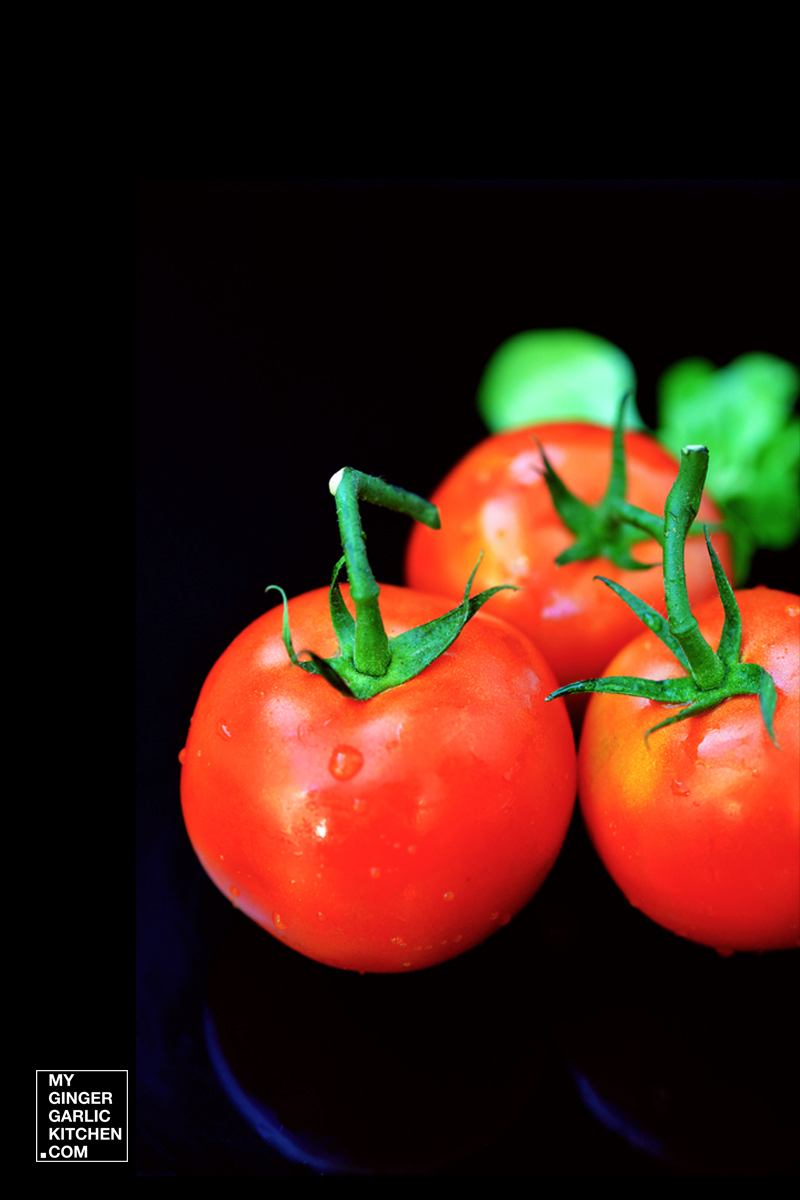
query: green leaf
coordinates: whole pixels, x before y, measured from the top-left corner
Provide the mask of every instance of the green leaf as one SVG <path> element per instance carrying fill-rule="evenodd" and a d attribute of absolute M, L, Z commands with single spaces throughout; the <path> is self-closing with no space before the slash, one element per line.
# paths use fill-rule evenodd
<path fill-rule="evenodd" d="M 770 354 L 749 352 L 719 370 L 708 359 L 692 358 L 677 362 L 663 374 L 658 386 L 658 439 L 676 454 L 687 441 L 703 442 L 711 452 L 707 488 L 724 510 L 734 545 L 737 581 L 745 580 L 753 551 L 759 546 L 780 549 L 790 545 L 800 532 L 800 420 L 792 413 L 800 390 L 800 373 L 795 365 Z"/>
<path fill-rule="evenodd" d="M 800 475 L 800 419 L 795 418 L 789 421 L 775 436 L 771 443 L 763 450 L 758 463 L 760 486 L 752 488 L 747 495 L 733 497 L 730 503 L 734 509 L 750 526 L 758 531 L 760 544 L 777 550 L 790 545 L 800 532 L 800 493 L 797 482 Z"/>
<path fill-rule="evenodd" d="M 644 425 L 634 402 L 637 380 L 633 364 L 621 349 L 598 335 L 576 329 L 549 329 L 520 332 L 502 343 L 489 360 L 479 384 L 477 399 L 478 411 L 491 433 L 550 421 L 581 421 L 610 426 L 614 424 L 621 395 L 631 393 L 625 419 L 626 428 L 642 429 Z"/>

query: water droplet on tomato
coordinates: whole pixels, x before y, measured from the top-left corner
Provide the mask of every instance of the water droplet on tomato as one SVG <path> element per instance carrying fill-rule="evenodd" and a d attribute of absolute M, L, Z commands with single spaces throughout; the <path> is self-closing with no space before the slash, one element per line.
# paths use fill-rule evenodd
<path fill-rule="evenodd" d="M 272 920 L 275 927 L 280 930 L 285 930 L 287 927 L 280 915 L 276 912 L 273 912 L 272 916 Z"/>
<path fill-rule="evenodd" d="M 218 732 L 225 738 L 230 739 L 232 735 L 227 727 L 224 723 L 220 723 L 218 728 Z"/>
<path fill-rule="evenodd" d="M 329 764 L 329 771 L 337 780 L 346 781 L 355 776 L 362 769 L 364 758 L 360 751 L 350 745 L 338 745 L 333 752 Z"/>
<path fill-rule="evenodd" d="M 673 780 L 671 786 L 672 793 L 676 795 L 686 796 L 690 795 L 689 790 L 685 784 L 678 780 Z"/>
<path fill-rule="evenodd" d="M 380 867 L 374 867 L 370 869 L 369 874 L 372 879 L 377 879 L 381 876 L 381 871 Z"/>
<path fill-rule="evenodd" d="M 450 892 L 446 892 L 443 897 L 445 901 L 449 901 L 453 900 L 454 896 L 454 893 Z"/>
<path fill-rule="evenodd" d="M 178 761 L 182 764 L 184 763 L 186 756 L 186 751 L 185 747 L 181 749 L 178 755 Z"/>
<path fill-rule="evenodd" d="M 230 894 L 236 897 L 240 895 L 240 892 L 237 886 L 232 885 L 230 888 Z"/>

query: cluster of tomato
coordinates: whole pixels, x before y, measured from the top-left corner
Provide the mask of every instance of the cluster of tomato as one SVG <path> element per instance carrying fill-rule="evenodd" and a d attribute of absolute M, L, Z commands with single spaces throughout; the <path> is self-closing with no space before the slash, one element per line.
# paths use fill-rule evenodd
<path fill-rule="evenodd" d="M 661 546 L 645 537 L 632 542 L 627 566 L 597 556 L 568 561 L 573 537 L 554 506 L 543 462 L 587 505 L 601 501 L 612 452 L 611 429 L 564 422 L 490 436 L 453 468 L 431 499 L 440 512 L 441 530 L 414 525 L 406 561 L 407 588 L 381 586 L 380 609 L 389 639 L 439 618 L 454 605 L 481 554 L 475 585 L 498 588 L 443 653 L 412 678 L 366 699 L 357 698 L 287 655 L 286 610 L 278 605 L 245 629 L 214 666 L 201 692 L 181 759 L 183 813 L 191 842 L 211 879 L 242 911 L 284 943 L 325 964 L 363 972 L 402 972 L 427 967 L 462 953 L 508 922 L 537 892 L 561 851 L 578 794 L 585 824 L 608 870 L 631 902 L 667 929 L 723 952 L 786 948 L 800 944 L 800 802 L 798 795 L 798 596 L 762 588 L 736 593 L 742 616 L 742 660 L 762 665 L 773 678 L 777 695 L 771 738 L 754 696 L 740 696 L 646 736 L 659 719 L 658 702 L 638 696 L 596 694 L 587 702 L 546 698 L 561 685 L 603 674 L 668 679 L 684 673 L 682 665 L 596 577 L 602 575 L 665 613 L 662 568 L 636 569 L 661 559 Z M 626 504 L 660 515 L 679 468 L 675 459 L 645 433 L 625 434 Z M 725 618 L 703 536 L 686 542 L 685 569 L 689 597 L 702 634 L 716 646 Z M 325 660 L 338 650 L 326 587 L 288 602 L 293 643 Z M 728 537 L 720 530 L 712 541 L 727 573 L 732 567 Z M 704 496 L 699 519 L 721 521 L 713 502 Z"/>

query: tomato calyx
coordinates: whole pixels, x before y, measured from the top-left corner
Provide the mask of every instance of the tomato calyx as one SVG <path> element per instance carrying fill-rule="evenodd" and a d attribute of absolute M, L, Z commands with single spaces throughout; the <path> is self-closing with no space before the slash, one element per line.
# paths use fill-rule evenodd
<path fill-rule="evenodd" d="M 317 674 L 347 697 L 364 700 L 402 684 L 417 675 L 450 647 L 465 625 L 493 595 L 509 585 L 494 586 L 470 598 L 471 585 L 481 560 L 476 564 L 467 583 L 461 604 L 441 617 L 391 638 L 385 632 L 378 600 L 380 590 L 368 562 L 358 505 L 360 499 L 412 517 L 434 529 L 440 528 L 438 509 L 423 498 L 346 466 L 331 478 L 330 489 L 336 500 L 343 554 L 334 567 L 329 593 L 330 614 L 339 652 L 327 660 L 308 648 L 297 653 L 292 645 L 286 593 L 276 584 L 265 589 L 279 591 L 283 599 L 283 642 L 292 663 L 310 674 Z M 339 575 L 346 564 L 350 593 L 356 612 L 353 618 L 340 589 Z"/>
<path fill-rule="evenodd" d="M 662 518 L 627 502 L 625 498 L 627 478 L 623 433 L 625 406 L 632 393 L 626 393 L 619 406 L 613 437 L 611 473 L 605 495 L 597 505 L 586 504 L 570 491 L 560 478 L 537 440 L 543 464 L 542 474 L 554 506 L 562 521 L 576 537 L 576 541 L 555 559 L 557 565 L 600 557 L 626 570 L 647 570 L 660 564 L 643 562 L 633 557 L 631 550 L 633 545 L 645 539 L 653 539 L 663 546 L 664 523 Z"/>
<path fill-rule="evenodd" d="M 668 619 L 621 586 L 599 575 L 598 579 L 613 590 L 674 655 L 688 674 L 675 679 L 653 680 L 623 676 L 578 681 L 555 690 L 546 700 L 570 694 L 598 692 L 636 696 L 683 708 L 680 712 L 654 725 L 645 735 L 716 706 L 737 695 L 757 695 L 764 724 L 773 743 L 777 746 L 773 723 L 777 694 L 773 677 L 759 664 L 741 662 L 742 622 L 737 600 L 704 526 L 706 542 L 724 614 L 723 627 L 716 653 L 704 638 L 688 601 L 684 562 L 684 542 L 697 515 L 708 466 L 709 451 L 705 446 L 691 445 L 682 449 L 679 473 L 666 501 L 664 524 L 664 582 Z"/>

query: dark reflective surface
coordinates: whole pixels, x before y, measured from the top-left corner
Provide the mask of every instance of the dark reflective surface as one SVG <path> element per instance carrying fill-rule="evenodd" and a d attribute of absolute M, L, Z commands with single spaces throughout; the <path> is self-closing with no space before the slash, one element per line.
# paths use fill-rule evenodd
<path fill-rule="evenodd" d="M 514 958 L 489 945 L 438 970 L 403 976 L 358 975 L 319 966 L 265 936 L 250 921 L 236 920 L 226 932 L 213 965 L 207 993 L 206 1029 L 211 1061 L 228 1096 L 265 1139 L 292 1159 L 320 1169 L 360 1173 L 402 1173 L 442 1168 L 479 1148 L 540 1091 L 550 1023 L 543 1004 L 526 991 L 527 970 Z"/>

